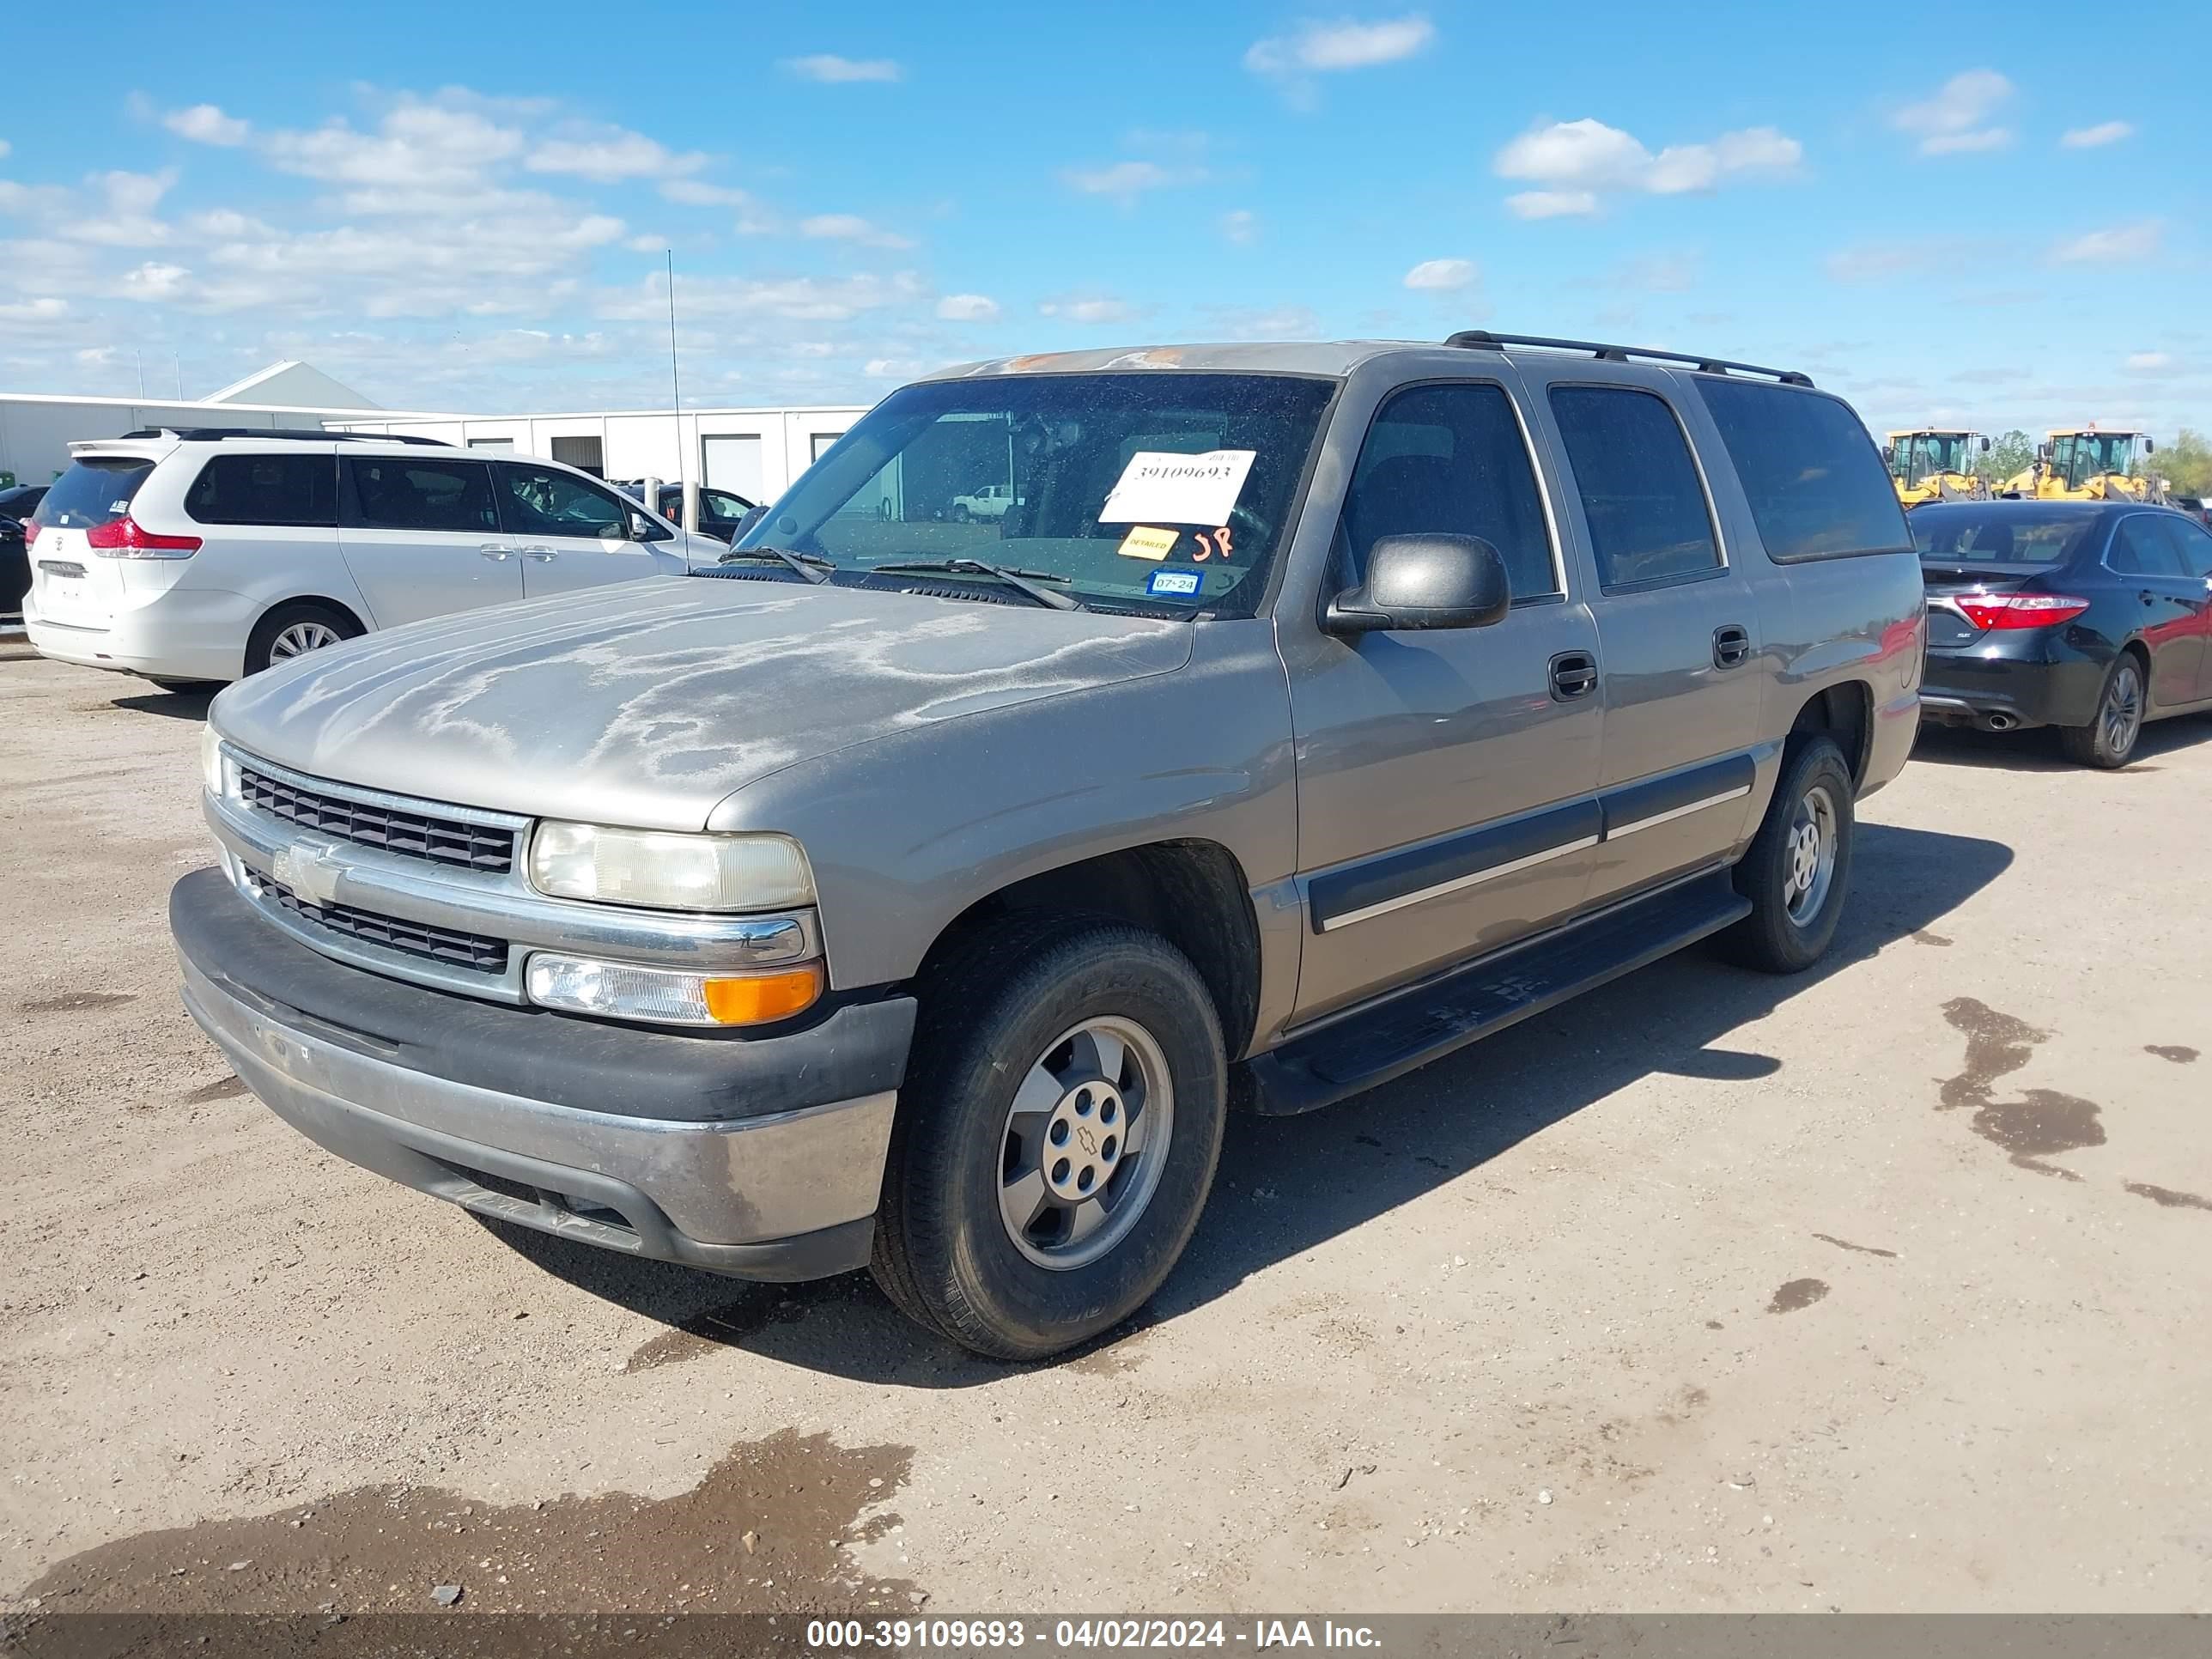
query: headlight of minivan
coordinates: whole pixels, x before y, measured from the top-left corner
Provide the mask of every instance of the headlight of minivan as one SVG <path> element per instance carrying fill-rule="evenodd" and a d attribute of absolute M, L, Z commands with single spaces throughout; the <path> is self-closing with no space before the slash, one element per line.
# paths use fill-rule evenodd
<path fill-rule="evenodd" d="M 649 908 L 714 912 L 767 910 L 813 904 L 816 894 L 803 853 L 792 839 L 776 835 L 721 835 L 631 830 L 570 822 L 540 822 L 532 839 L 529 862 L 530 878 L 539 890 L 552 896 Z"/>

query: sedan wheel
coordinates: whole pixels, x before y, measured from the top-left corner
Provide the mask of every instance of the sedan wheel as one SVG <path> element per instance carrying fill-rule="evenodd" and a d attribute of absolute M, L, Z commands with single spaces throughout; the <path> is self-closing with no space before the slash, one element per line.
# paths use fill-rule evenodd
<path fill-rule="evenodd" d="M 271 642 L 269 654 L 272 661 L 289 659 L 339 642 L 340 636 L 332 628 L 320 622 L 304 621 L 291 624 L 278 632 Z"/>
<path fill-rule="evenodd" d="M 2137 658 L 2130 652 L 2123 652 L 2109 670 L 2093 720 L 2087 726 L 2062 728 L 2061 742 L 2069 757 L 2081 763 L 2110 770 L 2124 766 L 2132 756 L 2139 740 L 2146 713 L 2147 694 L 2142 672 Z"/>

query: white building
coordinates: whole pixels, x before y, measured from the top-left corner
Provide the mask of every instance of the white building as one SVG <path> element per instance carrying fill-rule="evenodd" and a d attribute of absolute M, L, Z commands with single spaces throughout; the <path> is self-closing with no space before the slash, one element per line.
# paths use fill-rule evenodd
<path fill-rule="evenodd" d="M 332 419 L 328 424 L 343 430 L 424 436 L 469 448 L 541 456 L 622 483 L 652 477 L 672 483 L 693 479 L 758 503 L 776 496 L 866 410 L 861 405 L 696 410 L 508 416 L 416 416 Z"/>
<path fill-rule="evenodd" d="M 863 412 L 864 406 L 728 409 L 499 416 L 391 411 L 305 362 L 283 361 L 199 400 L 0 393 L 0 472 L 23 483 L 47 482 L 69 464 L 69 443 L 164 426 L 317 428 L 420 435 L 467 447 L 542 456 L 620 482 L 652 477 L 672 483 L 695 479 L 759 502 L 778 495 Z"/>
<path fill-rule="evenodd" d="M 118 436 L 135 429 L 163 426 L 229 426 L 255 428 L 319 428 L 331 421 L 381 409 L 376 403 L 304 363 L 283 361 L 202 399 L 125 398 L 0 392 L 0 471 L 25 483 L 49 481 L 69 464 L 68 444 L 81 440 Z"/>

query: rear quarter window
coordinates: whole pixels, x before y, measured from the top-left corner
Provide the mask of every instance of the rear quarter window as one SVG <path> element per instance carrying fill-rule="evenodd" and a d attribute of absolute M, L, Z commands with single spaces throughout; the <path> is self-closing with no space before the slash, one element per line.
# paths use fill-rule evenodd
<path fill-rule="evenodd" d="M 1790 386 L 1699 377 L 1698 385 L 1739 478 L 1769 558 L 1781 562 L 1910 550 L 1914 543 L 1888 474 L 1865 428 L 1847 404 L 1836 398 Z"/>
<path fill-rule="evenodd" d="M 137 493 L 154 468 L 153 460 L 131 457 L 102 457 L 76 460 L 52 485 L 35 514 L 38 523 L 47 527 L 91 528 L 109 524 L 126 515 Z"/>
<path fill-rule="evenodd" d="M 185 513 L 197 522 L 210 525 L 334 527 L 336 524 L 336 457 L 314 454 L 220 455 L 208 460 L 186 495 Z"/>

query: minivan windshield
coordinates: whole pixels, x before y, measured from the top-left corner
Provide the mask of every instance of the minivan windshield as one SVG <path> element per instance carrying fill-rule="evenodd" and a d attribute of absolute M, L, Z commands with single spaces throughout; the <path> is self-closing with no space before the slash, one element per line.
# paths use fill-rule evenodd
<path fill-rule="evenodd" d="M 151 459 L 128 457 L 96 457 L 76 459 L 53 483 L 34 515 L 41 526 L 94 529 L 126 515 L 134 495 L 154 466 Z"/>
<path fill-rule="evenodd" d="M 993 563 L 1093 609 L 1251 616 L 1285 532 L 1335 382 L 1273 374 L 1140 372 L 994 375 L 910 386 L 887 398 L 837 441 L 736 544 L 736 550 L 780 549 L 824 564 L 830 580 L 863 580 L 886 566 L 963 566 L 931 574 L 931 584 L 994 583 L 973 562 Z"/>

